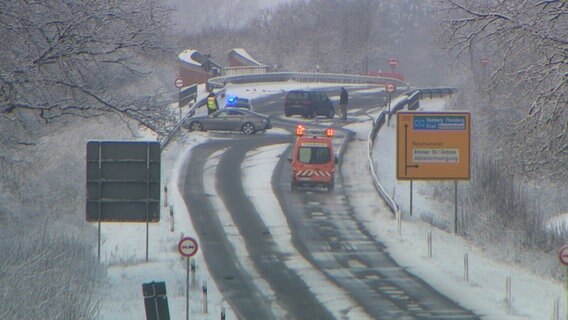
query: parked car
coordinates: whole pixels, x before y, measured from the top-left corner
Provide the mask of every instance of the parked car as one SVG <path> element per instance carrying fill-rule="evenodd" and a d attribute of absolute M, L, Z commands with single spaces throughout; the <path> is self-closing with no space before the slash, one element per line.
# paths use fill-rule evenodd
<path fill-rule="evenodd" d="M 293 90 L 288 92 L 285 98 L 284 109 L 285 116 L 288 117 L 294 115 L 300 115 L 307 118 L 313 118 L 319 115 L 323 115 L 330 119 L 335 116 L 335 110 L 332 102 L 328 96 L 323 92 L 303 90 Z"/>
<path fill-rule="evenodd" d="M 215 112 L 208 115 L 194 117 L 187 119 L 183 126 L 186 129 L 190 131 L 205 131 L 209 130 L 232 131 L 240 131 L 247 135 L 254 134 L 259 131 L 263 132 L 268 129 L 272 129 L 272 125 L 270 116 L 245 109 L 227 108 Z"/>
<path fill-rule="evenodd" d="M 249 99 L 231 96 L 227 98 L 226 108 L 242 108 L 250 110 L 252 109 Z"/>

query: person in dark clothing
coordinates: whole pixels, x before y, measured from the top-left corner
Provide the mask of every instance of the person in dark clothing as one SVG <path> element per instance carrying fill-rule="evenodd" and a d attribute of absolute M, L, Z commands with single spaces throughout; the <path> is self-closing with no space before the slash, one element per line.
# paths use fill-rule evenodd
<path fill-rule="evenodd" d="M 220 109 L 215 95 L 213 92 L 210 92 L 207 98 L 207 104 L 208 114 L 210 114 Z"/>
<path fill-rule="evenodd" d="M 340 102 L 339 102 L 341 110 L 342 118 L 343 120 L 347 120 L 347 113 L 348 97 L 348 93 L 344 87 L 341 88 L 340 98 Z"/>

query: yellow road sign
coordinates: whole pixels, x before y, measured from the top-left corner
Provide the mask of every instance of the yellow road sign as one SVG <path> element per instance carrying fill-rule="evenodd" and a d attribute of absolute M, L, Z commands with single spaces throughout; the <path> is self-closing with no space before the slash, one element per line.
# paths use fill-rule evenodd
<path fill-rule="evenodd" d="M 470 176 L 470 112 L 397 112 L 397 163 L 397 179 L 402 180 L 469 180 Z"/>

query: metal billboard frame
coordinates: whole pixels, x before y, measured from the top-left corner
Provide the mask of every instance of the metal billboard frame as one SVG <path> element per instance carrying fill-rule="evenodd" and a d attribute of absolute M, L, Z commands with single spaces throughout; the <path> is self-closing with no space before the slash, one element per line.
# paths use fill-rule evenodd
<path fill-rule="evenodd" d="M 101 222 L 146 222 L 146 261 L 148 261 L 149 222 L 160 222 L 161 168 L 161 149 L 159 141 L 88 141 L 86 151 L 86 221 L 98 223 L 98 256 L 100 260 Z"/>

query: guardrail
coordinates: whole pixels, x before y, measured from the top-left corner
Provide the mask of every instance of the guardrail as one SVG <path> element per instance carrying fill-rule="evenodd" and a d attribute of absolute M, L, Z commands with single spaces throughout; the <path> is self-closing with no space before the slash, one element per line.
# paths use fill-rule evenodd
<path fill-rule="evenodd" d="M 440 97 L 441 97 L 454 94 L 457 90 L 456 88 L 448 88 L 442 87 L 444 88 L 437 88 L 419 89 L 418 92 L 419 90 L 420 99 L 425 98 L 423 97 L 429 96 L 429 98 Z"/>
<path fill-rule="evenodd" d="M 383 110 L 375 120 L 372 128 L 369 134 L 368 143 L 368 154 L 367 154 L 369 165 L 369 169 L 371 173 L 375 187 L 381 196 L 394 214 L 398 211 L 398 205 L 391 196 L 387 193 L 385 189 L 380 182 L 376 173 L 374 162 L 372 155 L 372 151 L 374 146 L 374 142 L 378 131 L 386 121 L 386 117 L 388 114 L 388 110 Z"/>
<path fill-rule="evenodd" d="M 395 78 L 353 75 L 326 73 L 312 73 L 290 72 L 270 72 L 272 73 L 242 75 L 222 76 L 209 79 L 206 86 L 208 90 L 224 88 L 229 83 L 239 84 L 246 83 L 269 82 L 283 82 L 287 81 L 308 82 L 339 83 L 362 84 L 372 84 L 383 85 L 389 82 L 394 83 L 399 87 L 403 87 L 410 88 L 409 83 Z"/>
<path fill-rule="evenodd" d="M 398 212 L 399 208 L 396 202 L 388 193 L 378 178 L 376 171 L 372 154 L 376 137 L 381 128 L 385 123 L 387 115 L 390 117 L 388 110 L 383 110 L 375 120 L 372 128 L 369 134 L 368 143 L 368 153 L 369 169 L 371 173 L 375 187 L 389 207 L 394 216 Z M 397 111 L 402 110 L 406 105 L 408 110 L 416 110 L 419 106 L 419 100 L 425 97 L 442 97 L 447 95 L 451 95 L 457 91 L 455 88 L 428 88 L 424 89 L 416 89 L 405 92 L 400 96 L 404 96 L 395 105 L 390 108 L 392 114 L 396 114 Z"/>
<path fill-rule="evenodd" d="M 224 89 L 217 92 L 223 92 L 226 85 L 230 83 L 240 84 L 245 83 L 272 82 L 283 82 L 287 81 L 308 82 L 369 84 L 383 85 L 389 82 L 397 84 L 398 87 L 403 87 L 410 88 L 409 83 L 395 78 L 365 76 L 327 73 L 312 73 L 290 72 L 273 72 L 271 73 L 240 75 L 236 75 L 222 76 L 209 79 L 206 84 L 206 90 L 210 91 L 214 89 Z M 195 114 L 196 109 L 206 104 L 206 99 L 199 99 L 190 109 L 190 110 L 170 132 L 167 136 L 160 140 L 162 149 L 166 147 L 171 140 L 179 131 L 183 122 Z"/>

